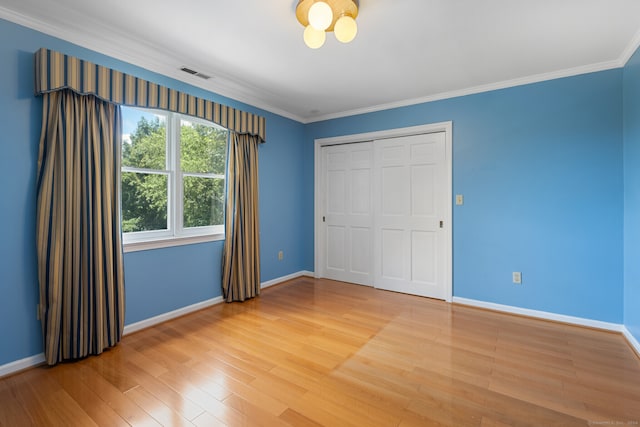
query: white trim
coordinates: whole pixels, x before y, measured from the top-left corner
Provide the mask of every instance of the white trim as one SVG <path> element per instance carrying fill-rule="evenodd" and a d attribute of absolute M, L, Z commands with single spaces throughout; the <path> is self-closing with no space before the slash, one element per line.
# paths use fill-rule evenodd
<path fill-rule="evenodd" d="M 316 150 L 315 154 L 319 154 L 319 149 L 325 145 L 333 145 L 360 142 L 364 142 L 379 139 L 393 138 L 421 134 L 426 133 L 445 132 L 451 133 L 452 129 L 452 121 L 441 122 L 415 126 L 383 130 L 363 133 L 338 136 L 334 137 L 320 138 L 315 140 Z"/>
<path fill-rule="evenodd" d="M 263 289 L 291 280 L 298 278 L 303 276 L 314 277 L 314 273 L 309 271 L 301 271 L 294 273 L 264 282 L 261 283 L 261 289 Z"/>
<path fill-rule="evenodd" d="M 612 323 L 577 317 L 536 310 L 529 309 L 506 305 L 458 297 L 453 297 L 453 303 L 513 314 L 520 315 L 569 324 L 582 326 L 616 332 L 623 332 L 624 325 Z"/>
<path fill-rule="evenodd" d="M 0 378 L 40 365 L 44 363 L 46 359 L 45 360 L 44 352 L 36 355 L 12 362 L 4 365 L 0 365 Z"/>
<path fill-rule="evenodd" d="M 634 36 L 625 49 L 621 55 L 618 61 L 620 67 L 624 67 L 636 51 L 640 46 L 640 30 Z"/>
<path fill-rule="evenodd" d="M 562 70 L 534 75 L 456 90 L 444 92 L 427 96 L 403 100 L 334 113 L 314 117 L 303 122 L 306 124 L 357 115 L 387 110 L 465 96 L 536 83 L 613 69 L 620 68 L 626 63 L 620 59 L 618 60 L 604 62 Z"/>
<path fill-rule="evenodd" d="M 186 245 L 224 240 L 225 236 L 224 233 L 220 234 L 200 235 L 194 236 L 186 236 L 174 237 L 160 238 L 152 240 L 127 242 L 123 243 L 123 249 L 124 253 L 140 251 Z"/>
<path fill-rule="evenodd" d="M 628 329 L 627 327 L 623 325 L 622 328 L 622 333 L 627 340 L 630 345 L 634 350 L 639 358 L 640 358 L 640 343 L 632 334 Z"/>
<path fill-rule="evenodd" d="M 436 123 L 355 134 L 316 139 L 314 143 L 314 252 L 314 270 L 316 279 L 321 277 L 322 254 L 321 247 L 323 206 L 322 171 L 323 167 L 322 160 L 322 146 L 354 143 L 428 133 L 445 132 L 447 181 L 448 188 L 447 193 L 448 201 L 446 208 L 444 221 L 448 224 L 447 231 L 447 247 L 448 259 L 446 264 L 445 283 L 445 301 L 451 302 L 453 297 L 452 286 L 452 224 L 452 190 L 452 146 L 453 142 L 452 135 L 453 121 L 445 121 Z"/>
<path fill-rule="evenodd" d="M 206 308 L 216 305 L 224 301 L 222 295 L 211 299 L 194 304 L 159 315 L 137 322 L 125 326 L 123 332 L 123 336 L 139 331 L 176 318 Z"/>
<path fill-rule="evenodd" d="M 323 169 L 322 154 L 321 150 L 323 145 L 329 145 L 329 141 L 325 144 L 322 139 L 316 139 L 314 142 L 314 278 L 321 278 L 321 266 L 324 262 L 324 256 L 320 248 L 324 245 L 320 243 L 320 239 L 323 239 L 321 230 L 322 216 L 322 212 L 324 204 L 321 196 L 324 192 L 322 182 L 322 171 Z"/>
<path fill-rule="evenodd" d="M 453 135 L 452 122 L 448 121 L 445 127 L 445 151 L 446 159 L 445 163 L 447 184 L 447 192 L 446 196 L 448 201 L 445 206 L 445 218 L 446 224 L 445 228 L 446 238 L 446 247 L 447 257 L 445 265 L 445 293 L 445 301 L 451 304 L 453 297 L 453 202 Z"/>

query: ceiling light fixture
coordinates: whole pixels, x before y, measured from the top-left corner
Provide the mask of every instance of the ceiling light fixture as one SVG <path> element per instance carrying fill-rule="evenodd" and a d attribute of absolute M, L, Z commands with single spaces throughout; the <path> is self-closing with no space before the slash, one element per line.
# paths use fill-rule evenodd
<path fill-rule="evenodd" d="M 296 15 L 298 20 L 305 28 L 303 35 L 305 43 L 309 48 L 316 49 L 321 47 L 324 43 L 326 39 L 326 32 L 334 32 L 337 40 L 343 43 L 347 43 L 353 40 L 357 33 L 357 25 L 355 19 L 358 14 L 359 0 L 299 0 L 296 10 Z"/>

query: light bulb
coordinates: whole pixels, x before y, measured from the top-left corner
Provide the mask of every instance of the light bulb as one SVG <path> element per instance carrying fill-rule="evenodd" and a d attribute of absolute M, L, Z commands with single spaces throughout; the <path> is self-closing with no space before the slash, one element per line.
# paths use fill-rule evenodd
<path fill-rule="evenodd" d="M 308 20 L 311 26 L 318 30 L 326 30 L 331 24 L 333 20 L 333 13 L 331 8 L 326 2 L 322 1 L 318 1 L 313 4 L 309 9 L 308 14 Z"/>
<path fill-rule="evenodd" d="M 303 36 L 304 41 L 307 46 L 312 49 L 317 49 L 323 46 L 326 39 L 326 35 L 324 31 L 315 29 L 313 26 L 309 25 L 305 28 Z"/>
<path fill-rule="evenodd" d="M 357 33 L 357 24 L 354 18 L 348 15 L 344 15 L 338 19 L 334 27 L 335 36 L 339 41 L 343 43 L 347 43 L 353 40 Z"/>

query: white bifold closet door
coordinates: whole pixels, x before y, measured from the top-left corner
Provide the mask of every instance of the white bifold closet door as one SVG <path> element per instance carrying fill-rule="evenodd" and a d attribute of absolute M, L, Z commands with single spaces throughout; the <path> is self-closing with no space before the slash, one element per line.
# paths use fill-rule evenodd
<path fill-rule="evenodd" d="M 374 143 L 375 183 L 374 199 L 375 211 L 374 244 L 374 285 L 378 288 L 441 299 L 446 299 L 445 277 L 446 253 L 444 226 L 445 208 L 447 201 L 445 155 L 445 133 L 436 133 L 410 136 L 378 141 Z"/>
<path fill-rule="evenodd" d="M 324 208 L 322 277 L 366 285 L 378 288 L 442 299 L 446 299 L 445 269 L 447 264 L 445 235 L 443 221 L 447 201 L 446 180 L 445 132 L 440 132 L 357 143 L 322 147 Z"/>
<path fill-rule="evenodd" d="M 324 222 L 324 276 L 331 279 L 371 286 L 373 281 L 372 274 L 373 226 L 373 214 L 371 209 L 373 153 L 371 142 L 357 143 L 323 147 L 325 207 Z"/>

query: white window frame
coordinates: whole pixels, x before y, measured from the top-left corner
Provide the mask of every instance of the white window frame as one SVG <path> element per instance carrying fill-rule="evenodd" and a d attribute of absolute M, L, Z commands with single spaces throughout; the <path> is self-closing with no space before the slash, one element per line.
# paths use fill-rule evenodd
<path fill-rule="evenodd" d="M 182 120 L 193 123 L 225 129 L 210 121 L 174 112 L 133 107 L 126 107 L 136 109 L 147 113 L 165 116 L 166 120 L 166 130 L 165 153 L 166 166 L 165 170 L 154 170 L 125 166 L 120 167 L 122 173 L 128 172 L 167 175 L 168 179 L 167 212 L 167 229 L 159 230 L 131 232 L 123 233 L 123 242 L 124 252 L 129 252 L 175 246 L 205 242 L 223 240 L 225 236 L 225 220 L 219 225 L 185 228 L 183 222 L 183 177 L 188 176 L 224 179 L 226 189 L 227 167 L 226 158 L 228 147 L 229 132 L 227 129 L 227 141 L 225 147 L 225 170 L 224 174 L 182 172 L 180 165 L 180 133 Z"/>

